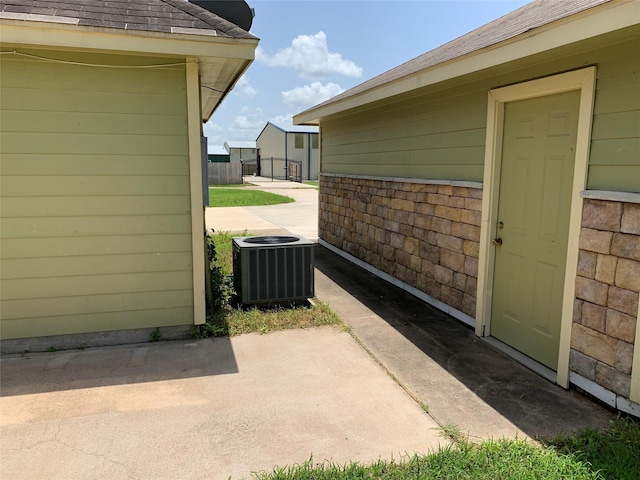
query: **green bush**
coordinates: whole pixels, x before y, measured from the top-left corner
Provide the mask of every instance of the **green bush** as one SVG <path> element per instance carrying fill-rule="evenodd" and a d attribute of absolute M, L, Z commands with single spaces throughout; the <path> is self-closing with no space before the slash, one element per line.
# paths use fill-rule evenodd
<path fill-rule="evenodd" d="M 224 274 L 223 268 L 218 264 L 216 246 L 212 232 L 206 234 L 205 238 L 206 242 L 208 265 L 208 286 L 209 292 L 207 306 L 207 317 L 214 317 L 229 308 L 230 301 L 235 294 L 232 278 Z"/>

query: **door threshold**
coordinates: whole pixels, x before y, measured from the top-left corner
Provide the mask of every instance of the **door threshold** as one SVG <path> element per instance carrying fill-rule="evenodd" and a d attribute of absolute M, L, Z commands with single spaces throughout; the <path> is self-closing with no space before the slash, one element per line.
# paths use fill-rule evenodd
<path fill-rule="evenodd" d="M 494 337 L 488 336 L 490 337 L 480 337 L 485 341 L 498 350 L 510 357 L 549 381 L 557 384 L 557 372 L 535 360 L 510 346 L 497 339 Z"/>

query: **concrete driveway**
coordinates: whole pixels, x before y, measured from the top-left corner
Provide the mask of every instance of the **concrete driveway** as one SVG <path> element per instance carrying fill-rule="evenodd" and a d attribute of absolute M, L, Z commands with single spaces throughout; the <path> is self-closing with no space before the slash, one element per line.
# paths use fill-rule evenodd
<path fill-rule="evenodd" d="M 207 228 L 212 228 L 216 231 L 225 231 L 235 233 L 239 233 L 247 230 L 251 233 L 266 235 L 289 233 L 302 236 L 313 241 L 318 240 L 318 189 L 314 187 L 303 184 L 279 180 L 273 180 L 262 177 L 246 177 L 245 180 L 253 185 L 245 188 L 261 190 L 293 198 L 296 202 L 286 204 L 263 206 L 215 208 L 206 208 L 206 222 Z"/>
<path fill-rule="evenodd" d="M 439 436 L 438 426 L 347 333 L 332 326 L 313 329 L 215 339 L 163 342 L 62 352 L 4 356 L 1 361 L 0 437 L 2 441 L 0 469 L 2 479 L 207 479 L 248 478 L 252 472 L 308 461 L 345 463 L 351 460 L 367 462 L 382 458 L 399 458 L 408 453 L 429 451 L 446 442 Z"/>

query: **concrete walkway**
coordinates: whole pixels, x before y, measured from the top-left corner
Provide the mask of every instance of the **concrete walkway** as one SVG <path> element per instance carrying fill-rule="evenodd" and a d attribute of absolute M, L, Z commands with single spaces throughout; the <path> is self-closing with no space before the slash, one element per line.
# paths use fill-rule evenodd
<path fill-rule="evenodd" d="M 307 461 L 366 462 L 430 450 L 445 442 L 439 435 L 440 426 L 454 425 L 473 439 L 508 436 L 548 436 L 585 427 L 604 427 L 615 415 L 576 391 L 559 388 L 507 357 L 474 335 L 471 329 L 347 261 L 323 247 L 316 246 L 316 296 L 325 301 L 350 325 L 359 345 L 349 333 L 331 327 L 211 340 L 162 342 L 64 352 L 4 356 L 1 362 L 0 417 L 0 473 L 2 478 L 101 479 L 248 478 L 251 472 Z M 282 206 L 207 210 L 208 226 L 221 230 L 263 234 L 288 232 L 317 239 L 317 190 L 283 184 L 261 188 L 287 191 L 289 196 L 308 195 L 307 201 Z"/>
<path fill-rule="evenodd" d="M 290 197 L 294 199 L 294 203 L 266 206 L 215 208 L 207 208 L 206 213 L 206 220 L 207 228 L 212 228 L 216 231 L 224 231 L 234 233 L 248 232 L 265 235 L 288 233 L 299 235 L 314 241 L 318 238 L 317 218 L 318 206 L 318 188 L 304 184 L 280 180 L 273 180 L 262 177 L 245 177 L 245 181 L 253 185 L 243 188 L 250 189 L 256 189 Z"/>
<path fill-rule="evenodd" d="M 574 390 L 566 390 L 546 380 L 500 352 L 476 335 L 471 328 L 347 261 L 323 247 L 318 246 L 315 253 L 316 279 L 316 296 L 329 304 L 351 327 L 354 334 L 419 403 L 428 406 L 429 415 L 441 426 L 453 425 L 472 440 L 508 437 L 545 438 L 586 428 L 607 427 L 615 414 Z"/>

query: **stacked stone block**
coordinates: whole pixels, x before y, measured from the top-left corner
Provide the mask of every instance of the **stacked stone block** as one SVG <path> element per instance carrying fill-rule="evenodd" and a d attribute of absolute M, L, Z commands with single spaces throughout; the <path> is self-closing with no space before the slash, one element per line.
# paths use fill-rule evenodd
<path fill-rule="evenodd" d="M 570 357 L 570 369 L 581 375 L 622 396 L 629 397 L 640 287 L 640 204 L 587 199 L 584 204 L 582 225 L 579 243 L 579 255 L 576 282 L 576 295 Z"/>
<path fill-rule="evenodd" d="M 470 316 L 475 318 L 480 231 L 482 189 L 472 187 L 342 176 L 322 175 L 320 181 L 319 234 L 320 238 L 374 267 Z"/>

